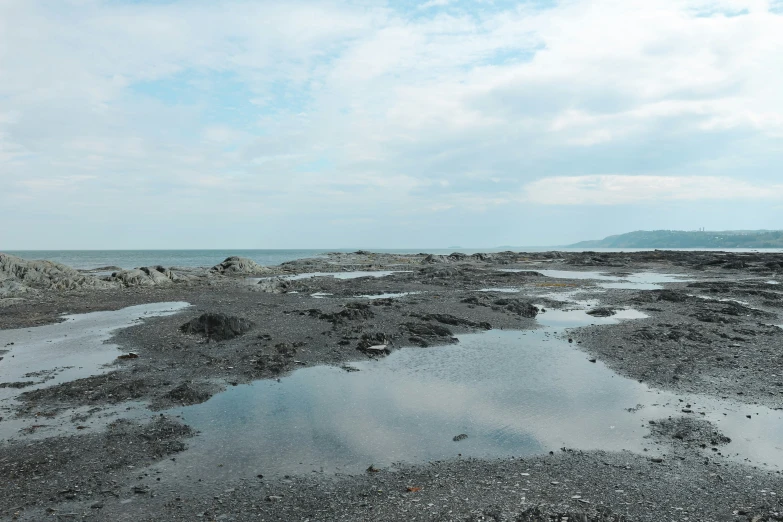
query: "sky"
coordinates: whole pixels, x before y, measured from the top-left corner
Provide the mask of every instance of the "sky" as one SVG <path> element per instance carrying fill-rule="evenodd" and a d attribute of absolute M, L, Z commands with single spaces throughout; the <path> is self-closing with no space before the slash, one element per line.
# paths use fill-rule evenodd
<path fill-rule="evenodd" d="M 263 248 L 416 248 L 558 245 L 641 229 L 783 229 L 783 0 L 321 0 L 251 1 L 193 0 L 0 0 L 0 249 Z"/>

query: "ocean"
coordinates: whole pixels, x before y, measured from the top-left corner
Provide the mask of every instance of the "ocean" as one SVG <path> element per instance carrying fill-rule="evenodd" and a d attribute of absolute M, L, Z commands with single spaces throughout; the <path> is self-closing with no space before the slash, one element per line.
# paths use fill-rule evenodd
<path fill-rule="evenodd" d="M 125 269 L 154 265 L 162 265 L 168 267 L 211 267 L 231 256 L 240 256 L 252 259 L 261 265 L 270 266 L 298 259 L 322 256 L 329 252 L 352 252 L 358 249 L 256 249 L 252 250 L 232 249 L 205 250 L 54 250 L 4 251 L 6 253 L 27 259 L 43 259 L 58 262 L 79 269 L 91 269 L 109 266 L 116 266 Z M 413 254 L 423 252 L 435 254 L 448 254 L 455 252 L 470 254 L 478 252 L 497 252 L 507 250 L 519 252 L 537 252 L 554 250 L 576 252 L 584 251 L 611 252 L 653 250 L 636 248 L 622 249 L 581 249 L 558 247 L 502 247 L 479 249 L 450 248 L 424 249 L 367 249 L 374 252 L 406 254 Z M 708 250 L 742 252 L 754 252 L 760 250 L 752 249 L 671 249 L 675 250 Z M 763 252 L 781 252 L 781 249 L 762 249 Z"/>

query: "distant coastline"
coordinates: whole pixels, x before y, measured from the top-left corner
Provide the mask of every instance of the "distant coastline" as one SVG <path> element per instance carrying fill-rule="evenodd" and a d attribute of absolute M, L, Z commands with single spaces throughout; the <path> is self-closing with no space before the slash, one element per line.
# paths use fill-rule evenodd
<path fill-rule="evenodd" d="M 570 248 L 783 248 L 783 230 L 729 231 L 691 231 L 657 230 L 655 231 L 638 231 L 617 235 L 609 236 L 603 239 L 584 241 L 569 245 Z"/>

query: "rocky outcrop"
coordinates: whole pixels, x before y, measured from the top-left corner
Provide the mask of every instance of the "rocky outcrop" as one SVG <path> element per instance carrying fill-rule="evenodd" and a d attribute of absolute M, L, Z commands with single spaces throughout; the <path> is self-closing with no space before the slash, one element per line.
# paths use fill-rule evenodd
<path fill-rule="evenodd" d="M 428 264 L 447 263 L 452 261 L 446 257 L 442 255 L 427 254 L 421 261 L 422 264 Z"/>
<path fill-rule="evenodd" d="M 203 277 L 203 271 L 189 271 L 186 269 L 181 269 L 175 270 L 171 268 L 166 268 L 162 266 L 154 266 L 150 267 L 141 267 L 129 270 L 122 270 L 115 272 L 110 276 L 103 278 L 103 280 L 117 285 L 121 287 L 146 287 L 162 285 L 167 285 L 176 282 L 184 282 L 191 281 L 199 277 Z"/>
<path fill-rule="evenodd" d="M 86 287 L 93 288 L 107 288 L 111 285 L 94 277 L 84 275 L 74 269 L 56 262 L 41 260 L 27 260 L 11 255 L 0 253 L 0 297 L 12 297 L 32 293 L 42 290 L 72 290 Z"/>
<path fill-rule="evenodd" d="M 118 283 L 125 287 L 153 286 L 172 283 L 172 272 L 162 267 L 142 267 L 134 269 L 118 271 L 112 274 L 107 280 Z"/>
<path fill-rule="evenodd" d="M 211 268 L 210 271 L 216 273 L 227 275 L 248 275 L 268 273 L 269 269 L 248 258 L 233 256 L 227 258 L 221 263 Z"/>

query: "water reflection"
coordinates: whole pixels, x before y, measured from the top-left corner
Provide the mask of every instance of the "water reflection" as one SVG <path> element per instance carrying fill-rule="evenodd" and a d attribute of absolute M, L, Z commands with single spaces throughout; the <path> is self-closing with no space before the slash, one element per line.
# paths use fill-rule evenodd
<path fill-rule="evenodd" d="M 43 419 L 36 417 L 12 417 L 17 398 L 21 393 L 108 372 L 114 367 L 110 366 L 121 353 L 115 344 L 106 343 L 114 331 L 131 326 L 146 318 L 169 315 L 182 310 L 190 305 L 184 302 L 163 302 L 128 307 L 117 311 L 105 311 L 63 316 L 64 322 L 31 328 L 0 330 L 0 383 L 33 383 L 20 387 L 0 387 L 0 440 L 7 440 L 23 434 L 30 437 L 27 431 L 34 425 L 35 436 L 44 437 L 74 431 L 76 425 L 67 420 L 73 415 L 87 415 L 90 406 L 66 410 L 56 417 Z M 93 430 L 106 424 L 110 418 L 107 411 L 100 419 L 92 419 L 86 424 Z M 126 415 L 128 404 L 123 404 L 121 409 Z M 119 411 L 118 407 L 112 409 L 116 415 Z"/>
<path fill-rule="evenodd" d="M 4 399 L 25 391 L 38 388 L 43 384 L 49 386 L 91 376 L 105 371 L 104 365 L 114 361 L 120 353 L 114 344 L 105 344 L 115 330 L 131 326 L 142 319 L 173 314 L 189 306 L 186 302 L 163 302 L 128 307 L 115 311 L 105 311 L 63 316 L 64 322 L 32 328 L 0 330 L 0 346 L 9 351 L 0 363 L 0 382 L 29 381 L 43 381 L 38 385 L 29 386 L 22 390 L 8 388 L 0 389 L 0 399 Z"/>
<path fill-rule="evenodd" d="M 597 287 L 608 289 L 623 289 L 648 290 L 661 289 L 663 283 L 687 282 L 686 276 L 675 274 L 665 274 L 653 272 L 647 272 L 624 274 L 620 275 L 593 271 L 544 270 L 536 271 L 547 277 L 560 279 L 591 280 L 599 281 Z M 521 269 L 499 269 L 503 272 L 523 272 L 528 271 Z"/>
<path fill-rule="evenodd" d="M 185 422 L 202 432 L 191 444 L 192 449 L 178 458 L 181 466 L 222 466 L 221 473 L 284 473 L 317 470 L 358 472 L 370 465 L 387 466 L 395 462 L 417 462 L 466 456 L 486 457 L 537 454 L 562 447 L 613 450 L 640 450 L 648 444 L 643 437 L 647 429 L 625 409 L 661 396 L 636 382 L 621 378 L 599 363 L 590 363 L 587 356 L 553 335 L 553 327 L 529 332 L 498 331 L 460 336 L 460 344 L 430 349 L 403 349 L 382 360 L 352 364 L 361 371 L 349 373 L 334 367 L 304 368 L 278 382 L 263 381 L 235 387 L 200 405 L 179 409 Z M 581 312 L 554 311 L 541 317 L 544 324 L 554 326 L 613 322 L 617 318 L 593 318 Z M 453 436 L 468 433 L 468 439 L 454 443 Z M 639 317 L 638 312 L 628 312 L 620 316 Z"/>

